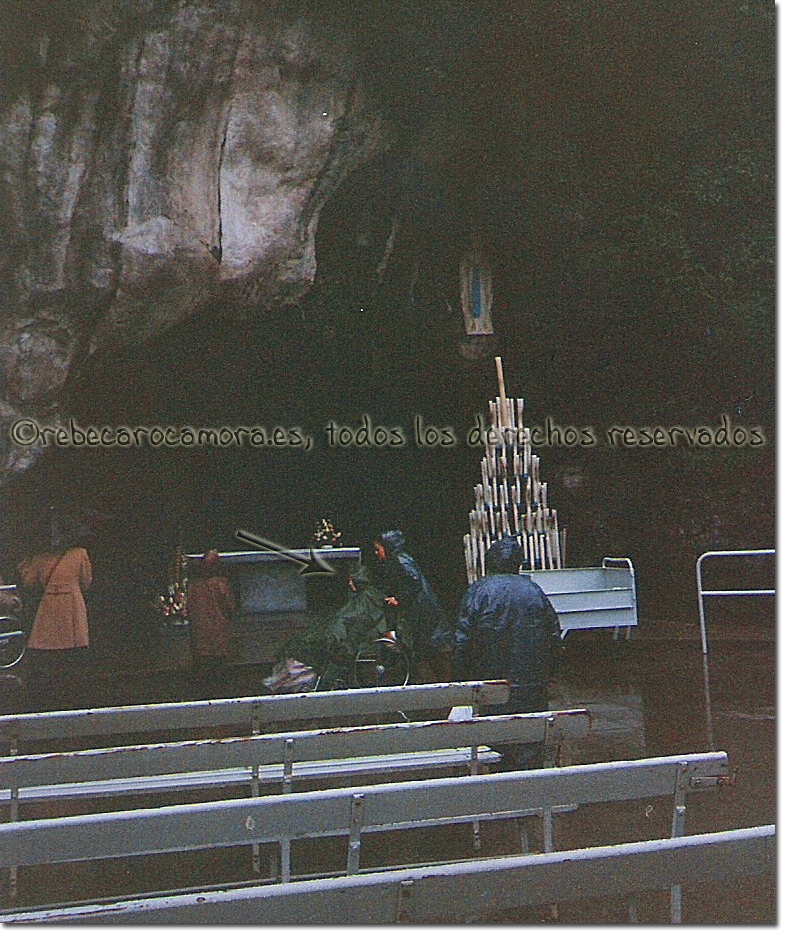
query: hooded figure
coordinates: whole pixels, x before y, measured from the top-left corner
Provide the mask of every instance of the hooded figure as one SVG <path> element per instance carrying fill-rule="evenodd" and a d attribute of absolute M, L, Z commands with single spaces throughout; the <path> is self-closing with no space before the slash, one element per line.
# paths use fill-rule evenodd
<path fill-rule="evenodd" d="M 349 582 L 351 593 L 348 600 L 336 613 L 334 622 L 330 630 L 331 637 L 337 642 L 346 644 L 354 657 L 360 648 L 370 640 L 384 633 L 386 628 L 383 593 L 376 587 L 372 586 L 367 571 L 361 563 L 356 571 L 352 573 Z"/>
<path fill-rule="evenodd" d="M 463 597 L 455 634 L 455 665 L 458 676 L 469 679 L 507 679 L 511 686 L 510 700 L 503 706 L 488 708 L 494 714 L 543 711 L 548 709 L 548 686 L 557 648 L 560 644 L 560 629 L 557 615 L 543 590 L 527 576 L 519 574 L 524 552 L 514 537 L 506 536 L 491 545 L 485 559 L 486 575 L 471 585 Z M 515 768 L 542 767 L 542 747 L 508 746 L 505 752 L 505 762 Z"/>
<path fill-rule="evenodd" d="M 443 615 L 440 602 L 413 558 L 405 550 L 405 541 L 402 531 L 392 530 L 381 534 L 374 543 L 375 552 L 381 564 L 382 580 L 387 608 L 388 628 L 394 631 L 418 661 L 428 660 L 433 654 L 434 638 L 443 625 Z"/>
<path fill-rule="evenodd" d="M 92 569 L 86 549 L 66 546 L 24 561 L 18 566 L 24 586 L 44 588 L 28 643 L 29 649 L 56 650 L 88 647 L 89 635 L 87 612 L 84 596 L 92 581 Z"/>
<path fill-rule="evenodd" d="M 354 663 L 360 649 L 384 633 L 388 628 L 385 616 L 384 593 L 377 587 L 372 585 L 365 567 L 361 563 L 352 573 L 349 579 L 349 592 L 347 600 L 334 614 L 325 618 L 315 618 L 305 633 L 299 633 L 289 640 L 284 647 L 286 658 L 303 660 L 320 674 L 322 689 L 333 689 L 337 686 L 346 687 L 352 682 L 354 674 Z"/>

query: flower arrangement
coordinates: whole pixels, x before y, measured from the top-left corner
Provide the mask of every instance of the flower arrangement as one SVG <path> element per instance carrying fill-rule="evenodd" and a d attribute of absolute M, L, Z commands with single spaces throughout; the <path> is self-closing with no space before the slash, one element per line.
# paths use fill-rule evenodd
<path fill-rule="evenodd" d="M 167 595 L 159 595 L 156 605 L 157 611 L 166 619 L 174 619 L 181 618 L 184 622 L 187 618 L 186 596 L 183 584 L 174 583 L 169 585 Z"/>
<path fill-rule="evenodd" d="M 184 574 L 185 556 L 181 544 L 176 551 L 171 570 L 170 582 L 167 587 L 167 592 L 157 598 L 155 606 L 158 613 L 166 619 L 180 623 L 187 622 L 187 606 L 186 595 L 187 579 Z"/>
<path fill-rule="evenodd" d="M 320 547 L 331 546 L 337 545 L 341 537 L 342 533 L 336 529 L 330 520 L 322 518 L 319 523 L 313 536 L 315 544 Z"/>

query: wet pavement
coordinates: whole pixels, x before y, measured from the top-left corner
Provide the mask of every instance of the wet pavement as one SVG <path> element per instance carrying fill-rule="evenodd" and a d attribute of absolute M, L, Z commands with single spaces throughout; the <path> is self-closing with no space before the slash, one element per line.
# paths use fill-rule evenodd
<path fill-rule="evenodd" d="M 762 617 L 759 624 L 720 627 L 709 636 L 710 653 L 705 662 L 696 634 L 674 626 L 636 632 L 631 641 L 614 644 L 599 636 L 584 636 L 581 646 L 573 645 L 562 666 L 553 698 L 555 706 L 586 705 L 594 714 L 591 735 L 568 750 L 573 763 L 714 751 L 726 751 L 736 785 L 707 793 L 688 795 L 685 834 L 718 831 L 774 823 L 776 803 L 775 652 L 773 619 Z M 629 840 L 669 836 L 673 801 L 662 799 L 615 807 L 592 818 L 587 807 L 561 818 L 557 848 L 611 843 Z M 769 880 L 740 879 L 738 883 L 685 888 L 683 896 L 683 923 L 746 923 L 775 921 L 774 883 Z M 664 894 L 641 898 L 637 913 L 640 921 L 667 922 L 669 898 Z M 620 902 L 591 906 L 591 916 L 605 922 L 626 922 L 628 904 Z M 560 920 L 585 923 L 587 904 L 580 910 L 568 904 L 560 910 Z"/>
<path fill-rule="evenodd" d="M 571 634 L 552 692 L 552 708 L 589 707 L 594 725 L 589 735 L 562 750 L 562 765 L 718 750 L 727 752 L 736 785 L 687 797 L 686 834 L 712 832 L 775 822 L 776 786 L 774 621 L 770 612 L 742 626 L 714 626 L 709 635 L 710 655 L 705 666 L 696 624 L 641 626 L 629 640 L 614 641 L 609 632 Z M 673 800 L 658 799 L 589 807 L 559 816 L 555 822 L 555 846 L 559 849 L 670 836 Z M 774 881 L 769 878 L 687 887 L 683 891 L 683 923 L 772 923 L 776 919 Z M 100 874 L 86 866 L 66 866 L 46 892 L 49 903 L 72 895 L 76 887 L 80 897 L 96 896 L 108 878 L 113 890 L 130 894 L 183 883 L 183 856 L 103 864 Z M 455 827 L 436 839 L 434 831 L 396 834 L 396 855 L 419 859 L 470 856 L 469 827 Z M 229 850 L 219 853 L 198 853 L 187 858 L 187 882 L 194 885 L 248 879 L 248 850 Z M 561 905 L 557 921 L 566 923 L 629 922 L 629 905 L 626 898 Z M 667 923 L 669 906 L 667 891 L 641 895 L 636 906 L 639 921 Z M 306 846 L 296 858 L 302 870 L 331 862 L 333 848 L 338 865 L 345 856 L 345 842 L 326 843 L 318 855 Z M 35 872 L 21 873 L 21 902 L 39 902 L 47 882 Z M 487 916 L 489 922 L 548 922 L 554 919 L 546 909 Z M 497 827 L 484 834 L 484 855 L 512 849 L 510 831 Z M 533 819 L 528 830 L 532 851 L 541 850 L 539 821 Z M 389 843 L 367 846 L 368 865 L 382 858 Z M 177 675 L 173 675 L 170 692 L 178 690 Z M 6 693 L 6 711 L 14 704 Z"/>

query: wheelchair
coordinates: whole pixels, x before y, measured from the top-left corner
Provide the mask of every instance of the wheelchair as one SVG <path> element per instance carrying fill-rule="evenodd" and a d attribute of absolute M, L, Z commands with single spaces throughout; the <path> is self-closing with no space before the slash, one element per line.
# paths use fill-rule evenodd
<path fill-rule="evenodd" d="M 359 651 L 354 662 L 354 685 L 358 687 L 403 686 L 408 685 L 411 673 L 411 661 L 409 653 L 394 631 L 390 631 L 364 645 Z"/>
<path fill-rule="evenodd" d="M 328 664 L 318 678 L 315 689 L 324 691 L 387 686 L 406 686 L 409 682 L 411 670 L 411 660 L 408 650 L 396 636 L 395 632 L 389 631 L 364 643 L 356 654 L 347 659 Z"/>
<path fill-rule="evenodd" d="M 19 663 L 24 655 L 27 643 L 27 636 L 19 619 L 12 615 L 0 616 L 0 669 L 9 669 Z"/>

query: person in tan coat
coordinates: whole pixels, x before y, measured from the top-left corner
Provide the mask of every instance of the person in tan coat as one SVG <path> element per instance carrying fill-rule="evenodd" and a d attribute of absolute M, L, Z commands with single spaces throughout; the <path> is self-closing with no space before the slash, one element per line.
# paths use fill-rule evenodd
<path fill-rule="evenodd" d="M 88 590 L 92 582 L 92 569 L 87 551 L 80 546 L 37 555 L 19 565 L 20 576 L 24 585 L 30 587 L 43 587 L 43 593 L 28 641 L 28 649 L 55 650 L 87 647 L 89 643 L 89 634 L 87 610 L 83 594 Z"/>
<path fill-rule="evenodd" d="M 219 554 L 214 550 L 207 550 L 188 583 L 186 603 L 191 633 L 191 647 L 194 678 L 193 683 L 196 699 L 213 699 L 225 694 L 227 685 L 226 665 L 231 636 L 231 617 L 235 610 L 235 603 L 230 583 L 222 570 Z"/>
<path fill-rule="evenodd" d="M 36 709 L 60 709 L 78 705 L 78 696 L 82 683 L 89 639 L 88 615 L 84 597 L 92 582 L 92 568 L 87 551 L 63 539 L 60 546 L 49 552 L 38 554 L 20 563 L 18 568 L 22 585 L 43 592 L 28 641 L 30 699 Z"/>

